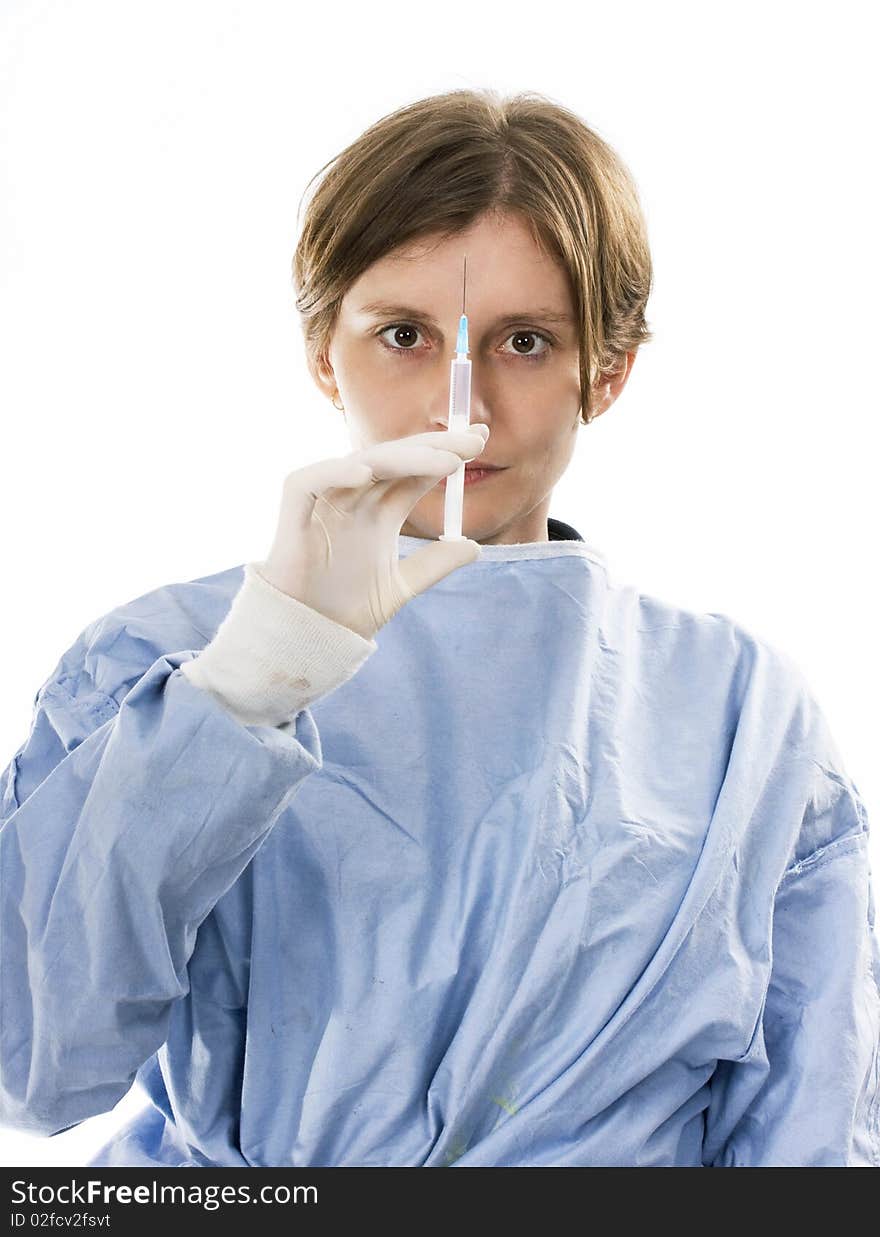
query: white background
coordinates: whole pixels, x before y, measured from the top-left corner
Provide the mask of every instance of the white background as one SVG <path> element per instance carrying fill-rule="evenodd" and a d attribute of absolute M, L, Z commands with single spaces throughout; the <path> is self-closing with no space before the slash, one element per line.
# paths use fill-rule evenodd
<path fill-rule="evenodd" d="M 873 821 L 879 820 L 876 534 L 878 273 L 875 48 L 868 4 L 581 3 L 572 9 L 510 0 L 470 5 L 322 5 L 230 0 L 0 0 L 0 340 L 3 705 L 0 714 L 0 768 L 29 734 L 33 695 L 84 625 L 121 603 L 171 581 L 196 578 L 267 553 L 284 475 L 293 467 L 350 449 L 340 417 L 314 387 L 306 371 L 290 278 L 300 196 L 316 170 L 380 116 L 418 97 L 455 87 L 537 90 L 573 109 L 618 151 L 635 176 L 647 218 L 657 280 L 647 313 L 657 338 L 643 349 L 618 404 L 580 435 L 580 446 L 550 509 L 606 554 L 617 579 L 687 608 L 725 613 L 790 654 L 812 685 Z M 0 1129 L 0 1163 L 79 1165 L 143 1099 L 133 1091 L 114 1110 L 50 1140 Z"/>

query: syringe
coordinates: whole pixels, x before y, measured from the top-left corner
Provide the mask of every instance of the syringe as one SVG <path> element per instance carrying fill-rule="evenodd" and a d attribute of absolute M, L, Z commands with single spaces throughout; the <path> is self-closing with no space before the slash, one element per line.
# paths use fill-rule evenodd
<path fill-rule="evenodd" d="M 466 279 L 466 255 L 464 263 L 462 309 L 456 343 L 456 355 L 451 363 L 448 430 L 467 429 L 470 424 L 471 364 L 468 358 L 468 321 L 465 311 Z M 456 471 L 446 478 L 444 521 L 444 531 L 439 540 L 465 540 L 462 531 L 462 517 L 465 465 L 463 461 Z"/>

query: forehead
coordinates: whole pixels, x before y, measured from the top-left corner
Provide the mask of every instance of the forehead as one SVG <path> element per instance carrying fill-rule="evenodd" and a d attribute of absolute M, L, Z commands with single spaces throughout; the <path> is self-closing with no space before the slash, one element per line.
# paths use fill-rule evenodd
<path fill-rule="evenodd" d="M 467 259 L 467 299 L 469 311 L 480 303 L 497 307 L 515 301 L 517 306 L 534 299 L 535 304 L 552 307 L 562 313 L 571 311 L 571 299 L 567 275 L 560 262 L 536 242 L 527 223 L 517 216 L 486 215 L 465 230 L 445 239 L 439 233 L 423 236 L 383 256 L 364 271 L 345 296 L 344 305 L 355 310 L 375 298 L 424 303 L 426 309 L 448 310 L 447 302 L 456 301 L 460 305 L 465 255 Z"/>
<path fill-rule="evenodd" d="M 539 263 L 551 260 L 534 236 L 528 222 L 517 214 L 510 213 L 502 215 L 492 212 L 483 215 L 465 229 L 450 236 L 444 236 L 440 231 L 417 238 L 386 255 L 390 264 L 403 264 L 415 262 L 442 261 L 462 252 L 491 258 L 501 253 L 516 256 L 519 260 Z"/>

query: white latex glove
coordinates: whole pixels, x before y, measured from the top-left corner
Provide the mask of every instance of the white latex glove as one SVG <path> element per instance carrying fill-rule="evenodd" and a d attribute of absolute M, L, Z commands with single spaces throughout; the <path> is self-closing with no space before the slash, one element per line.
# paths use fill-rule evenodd
<path fill-rule="evenodd" d="M 398 559 L 398 539 L 402 525 L 417 502 L 444 477 L 482 452 L 490 430 L 482 423 L 463 430 L 428 432 L 370 445 L 348 455 L 319 461 L 289 473 L 284 482 L 282 504 L 274 541 L 268 557 L 257 565 L 262 577 L 283 592 L 370 640 L 406 603 L 455 570 L 479 557 L 480 547 L 476 541 L 434 541 L 403 559 Z"/>

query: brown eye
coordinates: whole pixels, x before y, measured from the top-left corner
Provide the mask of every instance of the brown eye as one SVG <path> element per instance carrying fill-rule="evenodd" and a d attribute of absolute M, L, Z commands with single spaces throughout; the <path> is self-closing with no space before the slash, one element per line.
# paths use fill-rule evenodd
<path fill-rule="evenodd" d="M 539 360 L 548 355 L 552 347 L 552 342 L 548 337 L 539 332 L 531 330 L 518 330 L 507 338 L 512 342 L 516 354 L 527 360 Z M 533 344 L 538 339 L 546 346 L 536 351 Z"/>
<path fill-rule="evenodd" d="M 384 345 L 392 351 L 399 352 L 411 352 L 415 350 L 415 338 L 421 334 L 420 330 L 411 324 L 391 324 L 378 333 Z M 388 342 L 382 338 L 392 332 L 391 338 L 394 342 Z"/>

